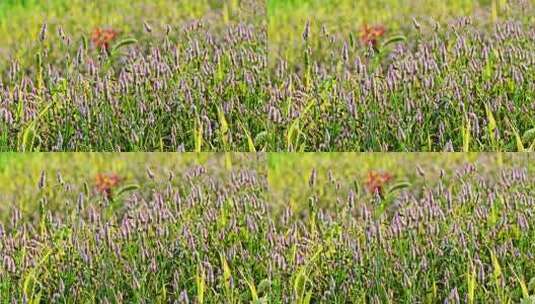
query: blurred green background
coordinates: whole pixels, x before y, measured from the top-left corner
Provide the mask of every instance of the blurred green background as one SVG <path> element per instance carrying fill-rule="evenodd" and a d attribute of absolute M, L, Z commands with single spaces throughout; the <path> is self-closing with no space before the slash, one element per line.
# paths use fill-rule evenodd
<path fill-rule="evenodd" d="M 270 61 L 271 66 L 281 59 L 285 59 L 291 63 L 301 56 L 303 42 L 302 35 L 307 19 L 311 24 L 311 41 L 309 45 L 313 50 L 321 49 L 321 45 L 328 44 L 327 38 L 317 39 L 324 28 L 339 39 L 347 40 L 350 32 L 357 37 L 364 24 L 375 25 L 384 25 L 387 29 L 387 36 L 393 36 L 401 34 L 410 37 L 416 33 L 412 21 L 413 16 L 423 26 L 422 31 L 434 31 L 434 26 L 436 22 L 444 24 L 459 16 L 470 16 L 477 17 L 477 22 L 493 22 L 497 18 L 507 18 L 511 8 L 507 0 L 376 0 L 372 1 L 356 0 L 267 0 Z M 526 21 L 533 22 L 533 14 L 529 14 Z M 535 0 L 527 0 L 534 4 Z M 324 51 L 328 54 L 332 49 Z"/>
<path fill-rule="evenodd" d="M 90 0 L 1 0 L 0 5 L 0 58 L 9 58 L 13 57 L 22 60 L 27 56 L 30 48 L 36 45 L 41 27 L 43 23 L 48 23 L 48 36 L 57 38 L 50 43 L 60 44 L 57 33 L 60 26 L 72 40 L 77 48 L 81 36 L 89 37 L 94 28 L 112 28 L 121 32 L 121 37 L 131 37 L 140 38 L 144 31 L 143 22 L 145 21 L 152 25 L 153 29 L 158 32 L 165 32 L 167 24 L 179 27 L 189 21 L 201 19 L 212 23 L 223 24 L 251 17 L 251 8 L 257 0 L 197 0 L 193 1 L 155 0 L 148 1 L 140 0 Z M 0 71 L 5 63 L 0 62 Z"/>
<path fill-rule="evenodd" d="M 76 193 L 85 182 L 90 188 L 94 186 L 96 175 L 100 173 L 113 173 L 123 178 L 122 185 L 137 184 L 142 186 L 151 184 L 146 171 L 149 167 L 161 181 L 167 178 L 170 171 L 178 176 L 192 165 L 200 164 L 207 168 L 209 174 L 228 174 L 230 168 L 245 168 L 257 171 L 263 176 L 267 176 L 271 206 L 276 214 L 288 206 L 298 212 L 306 207 L 306 200 L 312 193 L 308 182 L 313 169 L 317 170 L 317 183 L 320 187 L 319 195 L 326 204 L 335 203 L 336 198 L 345 193 L 356 183 L 361 189 L 360 197 L 367 199 L 370 195 L 364 190 L 368 172 L 382 172 L 390 174 L 394 177 L 390 185 L 400 182 L 409 182 L 411 189 L 438 183 L 442 169 L 448 178 L 454 178 L 455 172 L 467 164 L 475 164 L 481 174 L 498 179 L 501 169 L 518 168 L 527 168 L 531 180 L 535 181 L 535 153 L 270 153 L 266 154 L 262 153 L 0 153 L 0 221 L 8 215 L 10 206 L 15 205 L 29 215 L 37 209 L 39 196 L 38 183 L 41 172 L 45 170 L 48 182 L 59 186 L 57 172 L 66 183 L 73 185 Z M 335 193 L 328 175 L 333 176 L 344 188 Z M 51 208 L 60 208 L 64 198 L 59 197 L 50 204 Z M 424 177 L 419 175 L 418 167 L 426 173 Z"/>
<path fill-rule="evenodd" d="M 457 170 L 468 164 L 474 164 L 480 173 L 492 179 L 498 179 L 502 169 L 524 168 L 535 182 L 535 164 L 534 159 L 535 153 L 271 153 L 268 157 L 268 165 L 270 192 L 272 200 L 283 207 L 288 206 L 297 211 L 302 210 L 307 199 L 314 192 L 310 189 L 308 181 L 314 168 L 317 173 L 318 195 L 325 204 L 336 204 L 335 199 L 341 195 L 344 199 L 350 188 L 356 183 L 360 189 L 360 196 L 365 199 L 369 198 L 370 194 L 366 192 L 365 188 L 368 172 L 388 173 L 392 175 L 393 179 L 386 187 L 401 182 L 408 182 L 411 188 L 420 188 L 436 184 L 440 179 L 441 169 L 445 174 L 447 178 L 453 178 Z M 333 186 L 329 179 L 330 174 L 336 179 L 335 183 L 340 183 L 343 188 L 333 192 Z M 424 172 L 425 176 L 418 175 L 418 167 Z"/>
<path fill-rule="evenodd" d="M 119 153 L 0 153 L 0 222 L 8 216 L 10 207 L 17 206 L 23 213 L 30 214 L 36 211 L 41 194 L 38 187 L 41 172 L 45 172 L 47 182 L 55 187 L 71 187 L 71 192 L 75 198 L 85 182 L 92 191 L 95 184 L 95 178 L 97 174 L 117 174 L 121 179 L 121 186 L 136 184 L 141 185 L 141 192 L 146 192 L 150 189 L 152 184 L 147 172 L 148 167 L 158 180 L 167 180 L 171 171 L 176 176 L 184 175 L 185 170 L 195 165 L 201 165 L 206 168 L 208 174 L 216 176 L 230 173 L 232 169 L 238 169 L 243 168 L 255 170 L 265 175 L 265 155 L 261 153 Z M 65 202 L 66 197 L 58 197 L 50 196 L 49 208 L 60 208 Z M 54 191 L 49 194 L 54 194 L 62 191 Z M 60 177 L 63 183 L 59 181 Z"/>

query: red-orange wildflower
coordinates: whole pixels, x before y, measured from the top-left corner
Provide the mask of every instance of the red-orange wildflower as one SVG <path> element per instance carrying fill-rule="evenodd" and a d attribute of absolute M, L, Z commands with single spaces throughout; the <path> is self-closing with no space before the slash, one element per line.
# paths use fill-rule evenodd
<path fill-rule="evenodd" d="M 393 175 L 390 174 L 386 172 L 383 172 L 369 171 L 367 177 L 365 184 L 366 188 L 370 193 L 374 193 L 377 192 L 382 195 L 384 185 L 393 179 Z"/>
<path fill-rule="evenodd" d="M 113 29 L 103 29 L 98 27 L 93 30 L 93 31 L 91 35 L 91 40 L 94 45 L 99 49 L 104 49 L 108 50 L 110 46 L 110 43 L 118 37 L 119 33 L 119 32 Z"/>
<path fill-rule="evenodd" d="M 98 192 L 99 192 L 109 197 L 111 196 L 113 188 L 114 188 L 119 185 L 122 179 L 116 174 L 115 173 L 105 174 L 100 173 L 95 176 L 95 186 Z"/>
<path fill-rule="evenodd" d="M 381 25 L 378 25 L 370 27 L 369 25 L 365 24 L 364 24 L 360 32 L 360 40 L 363 44 L 372 46 L 375 48 L 377 48 L 380 37 L 381 38 L 384 36 L 387 30 L 385 26 Z"/>

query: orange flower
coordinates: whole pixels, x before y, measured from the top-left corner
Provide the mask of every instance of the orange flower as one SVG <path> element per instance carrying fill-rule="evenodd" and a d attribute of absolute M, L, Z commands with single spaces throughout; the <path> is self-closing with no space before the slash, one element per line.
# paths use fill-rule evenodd
<path fill-rule="evenodd" d="M 374 193 L 377 192 L 382 195 L 384 185 L 393 179 L 393 177 L 391 174 L 384 172 L 369 171 L 367 177 L 366 183 L 365 184 L 367 189 L 370 193 Z"/>
<path fill-rule="evenodd" d="M 105 195 L 109 198 L 110 197 L 112 193 L 112 189 L 117 186 L 118 186 L 122 179 L 116 174 L 114 173 L 106 174 L 102 174 L 100 173 L 96 175 L 95 180 L 95 186 L 98 192 L 99 192 Z"/>
<path fill-rule="evenodd" d="M 99 49 L 104 49 L 108 50 L 110 46 L 109 44 L 118 37 L 119 33 L 119 32 L 112 29 L 102 29 L 97 27 L 93 31 L 91 35 L 91 40 L 94 45 Z"/>
<path fill-rule="evenodd" d="M 366 24 L 364 24 L 360 32 L 360 39 L 363 44 L 372 46 L 377 49 L 379 39 L 384 36 L 387 30 L 385 26 L 379 25 L 373 26 L 371 27 Z"/>

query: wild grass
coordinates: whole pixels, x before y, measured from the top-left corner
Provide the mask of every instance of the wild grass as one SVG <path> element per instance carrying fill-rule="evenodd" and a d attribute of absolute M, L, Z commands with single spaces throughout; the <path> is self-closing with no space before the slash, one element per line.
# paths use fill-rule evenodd
<path fill-rule="evenodd" d="M 270 97 L 267 114 L 271 123 L 270 132 L 282 134 L 271 143 L 275 150 L 304 151 L 531 151 L 535 148 L 534 67 L 535 46 L 533 36 L 534 2 L 528 1 L 306 1 L 301 4 L 272 0 L 268 5 L 268 34 L 270 78 Z M 375 37 L 363 33 L 364 25 L 386 27 L 386 32 Z"/>
<path fill-rule="evenodd" d="M 170 1 L 160 0 L 133 4 L 126 1 L 95 1 L 51 2 L 44 11 L 41 6 L 14 6 L 9 9 L 14 17 L 2 18 L 5 43 L 9 60 L 0 62 L 1 91 L 0 118 L 0 150 L 7 151 L 214 151 L 256 151 L 255 136 L 261 132 L 262 120 L 261 114 L 255 112 L 264 98 L 260 84 L 265 64 L 265 32 L 260 28 L 263 5 L 256 1 Z M 115 31 L 119 36 L 105 44 L 95 43 L 96 28 Z"/>
<path fill-rule="evenodd" d="M 329 153 L 325 154 L 286 155 L 276 154 L 269 157 L 270 194 L 275 196 L 271 201 L 284 202 L 281 221 L 291 223 L 296 219 L 300 222 L 296 234 L 307 238 L 301 245 L 304 265 L 319 249 L 323 253 L 307 274 L 308 290 L 313 295 L 321 295 L 318 302 L 393 303 L 472 303 L 493 301 L 530 303 L 533 299 L 533 292 L 524 287 L 533 276 L 532 245 L 528 245 L 533 235 L 532 227 L 522 232 L 512 226 L 526 224 L 533 210 L 533 172 L 528 170 L 528 155 L 514 154 L 386 154 L 362 155 Z M 393 179 L 383 184 L 373 193 L 369 189 L 370 170 L 391 174 Z M 520 198 L 527 205 L 508 208 L 507 194 Z M 505 246 L 517 253 L 496 258 L 498 250 L 504 253 Z M 508 188 L 514 177 L 522 179 L 520 188 Z M 502 224 L 511 226 L 509 232 L 499 228 Z M 525 215 L 515 214 L 513 209 L 526 211 Z"/>
<path fill-rule="evenodd" d="M 268 1 L 266 18 L 264 2 L 255 0 L 195 1 L 160 1 L 130 5 L 120 1 L 83 1 L 13 4 L 3 10 L 11 14 L 0 18 L 1 53 L 10 60 L 0 60 L 0 151 L 413 151 L 531 151 L 535 149 L 534 67 L 535 41 L 533 28 L 535 5 L 532 0 L 437 1 Z M 94 41 L 90 37 L 107 30 L 119 37 L 108 42 Z"/>
<path fill-rule="evenodd" d="M 308 0 L 302 1 L 280 0 L 268 0 L 267 5 L 270 55 L 274 57 L 269 60 L 273 65 L 279 58 L 287 60 L 292 63 L 301 61 L 302 40 L 300 35 L 307 20 L 312 21 L 314 30 L 319 30 L 323 25 L 334 33 L 347 34 L 352 31 L 356 32 L 365 24 L 386 24 L 391 32 L 397 31 L 406 33 L 411 30 L 410 19 L 415 16 L 419 16 L 445 22 L 453 18 L 469 15 L 482 11 L 485 3 L 490 1 L 456 0 L 449 0 L 437 2 L 432 0 L 414 1 L 403 1 L 391 0 L 369 1 L 325 0 Z M 330 52 L 326 48 L 324 52 Z"/>
<path fill-rule="evenodd" d="M 211 11 L 220 10 L 222 5 L 215 5 L 213 1 L 204 0 L 196 1 L 174 1 L 164 0 L 131 2 L 122 0 L 114 1 L 105 1 L 99 0 L 90 2 L 78 0 L 71 1 L 59 0 L 40 1 L 36 0 L 23 1 L 19 0 L 9 0 L 0 2 L 0 42 L 3 52 L 6 56 L 15 54 L 18 58 L 28 52 L 28 46 L 36 43 L 41 25 L 45 22 L 49 23 L 53 31 L 60 26 L 75 40 L 84 35 L 88 36 L 95 27 L 112 27 L 122 31 L 127 35 L 137 35 L 142 34 L 141 22 L 145 20 L 163 24 L 201 18 Z M 31 58 L 34 54 L 28 54 Z M 2 62 L 3 66 L 8 62 Z"/>
<path fill-rule="evenodd" d="M 261 197 L 265 191 L 265 172 L 261 155 L 185 154 L 23 154 L 2 155 L 1 169 L 2 183 L 2 202 L 11 201 L 8 205 L 3 203 L 0 222 L 1 256 L 0 295 L 1 301 L 57 302 L 102 301 L 121 302 L 167 302 L 189 295 L 193 300 L 195 287 L 188 289 L 193 281 L 185 280 L 191 270 L 204 269 L 204 258 L 193 250 L 183 251 L 192 243 L 182 243 L 176 237 L 181 234 L 197 238 L 197 233 L 208 227 L 198 227 L 199 231 L 184 220 L 182 228 L 178 226 L 179 218 L 202 222 L 204 206 L 195 211 L 186 205 L 202 201 L 211 205 L 217 201 L 228 206 L 248 203 Z M 96 173 L 119 175 L 121 182 L 106 192 L 100 192 Z M 20 237 L 29 238 L 36 247 L 25 242 L 23 248 L 10 242 Z M 184 205 L 173 202 L 172 211 L 166 201 L 171 192 L 175 200 L 183 200 Z M 130 226 L 139 215 L 146 224 L 145 228 Z M 125 240 L 112 245 L 112 238 L 119 237 L 120 226 Z M 150 258 L 151 269 L 143 267 L 145 258 Z M 192 269 L 182 267 L 191 262 Z M 158 199 L 157 206 L 151 202 Z M 157 229 L 154 221 L 160 222 Z"/>
<path fill-rule="evenodd" d="M 535 294 L 534 249 L 534 175 L 526 169 L 529 154 L 413 155 L 367 155 L 349 154 L 324 156 L 320 154 L 292 155 L 256 154 L 21 154 L 3 155 L 0 163 L 1 211 L 0 224 L 0 302 L 77 302 L 238 303 L 248 302 L 265 303 L 432 303 L 529 302 Z M 369 180 L 371 170 L 391 174 L 393 178 L 383 183 Z M 95 174 L 117 174 L 120 184 L 104 183 Z"/>

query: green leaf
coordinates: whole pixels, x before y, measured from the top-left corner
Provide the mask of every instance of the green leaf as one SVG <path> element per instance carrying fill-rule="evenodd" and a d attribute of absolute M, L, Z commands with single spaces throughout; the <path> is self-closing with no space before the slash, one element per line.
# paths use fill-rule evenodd
<path fill-rule="evenodd" d="M 82 35 L 82 43 L 84 50 L 88 50 L 88 40 L 86 36 L 84 35 Z"/>
<path fill-rule="evenodd" d="M 84 194 L 87 196 L 89 196 L 89 187 L 87 182 L 84 182 L 83 185 L 84 190 Z"/>
<path fill-rule="evenodd" d="M 271 282 L 269 279 L 263 279 L 258 285 L 258 292 L 261 293 L 268 293 L 271 288 L 272 283 Z"/>
<path fill-rule="evenodd" d="M 411 183 L 404 181 L 405 182 L 400 182 L 395 184 L 388 189 L 388 193 L 392 193 L 399 190 L 407 188 L 411 186 Z"/>
<path fill-rule="evenodd" d="M 129 45 L 134 44 L 138 42 L 136 39 L 132 38 L 128 38 L 122 40 L 117 43 L 111 48 L 111 52 L 114 53 L 120 49 L 121 48 Z"/>
<path fill-rule="evenodd" d="M 523 143 L 522 138 L 515 127 L 510 121 L 509 119 L 506 119 L 506 121 L 510 127 L 515 137 L 515 140 L 517 148 L 517 152 L 525 152 L 525 148 Z"/>
<path fill-rule="evenodd" d="M 522 137 L 522 141 L 529 144 L 531 142 L 535 142 L 535 128 L 525 131 Z"/>
<path fill-rule="evenodd" d="M 124 193 L 135 190 L 139 189 L 141 187 L 137 184 L 129 184 L 131 185 L 127 185 L 118 190 L 117 195 L 118 196 Z"/>
<path fill-rule="evenodd" d="M 248 287 L 251 294 L 252 301 L 256 304 L 259 300 L 260 299 L 255 285 L 253 281 L 249 279 L 240 271 L 241 274 Z"/>
<path fill-rule="evenodd" d="M 469 152 L 470 147 L 471 135 L 471 123 L 469 119 L 465 116 L 464 122 L 462 128 L 463 149 L 463 152 Z"/>
<path fill-rule="evenodd" d="M 32 151 L 34 146 L 35 140 L 35 121 L 33 121 L 23 130 L 22 137 L 22 141 L 19 150 L 22 152 Z"/>
<path fill-rule="evenodd" d="M 476 280 L 476 276 L 474 267 L 470 264 L 467 270 L 467 275 L 466 273 L 467 278 L 468 296 L 467 294 L 469 304 L 473 304 L 475 299 Z"/>
<path fill-rule="evenodd" d="M 197 299 L 198 303 L 202 304 L 204 301 L 205 287 L 205 283 L 204 270 L 203 270 L 201 265 L 198 265 L 196 277 L 197 297 Z"/>
<path fill-rule="evenodd" d="M 382 45 L 381 48 L 384 48 L 391 44 L 397 43 L 400 42 L 404 42 L 408 39 L 405 36 L 401 35 L 397 36 L 394 36 L 385 41 Z"/>
<path fill-rule="evenodd" d="M 535 292 L 535 277 L 532 277 L 529 281 L 528 286 L 528 290 Z"/>
<path fill-rule="evenodd" d="M 203 140 L 203 126 L 197 114 L 196 121 L 196 127 L 194 131 L 195 153 L 196 152 L 201 152 L 202 148 Z"/>
<path fill-rule="evenodd" d="M 219 124 L 220 126 L 219 131 L 221 139 L 225 147 L 225 150 L 228 150 L 228 139 L 229 125 L 225 117 L 224 112 L 221 108 L 221 107 L 218 106 L 217 108 Z"/>
<path fill-rule="evenodd" d="M 245 126 L 239 120 L 239 123 L 246 136 L 248 145 L 248 148 L 249 152 L 256 152 L 256 148 L 255 147 L 254 142 L 249 132 Z"/>
<path fill-rule="evenodd" d="M 492 112 L 489 106 L 487 105 L 485 105 L 486 113 L 487 114 L 488 126 L 489 137 L 491 138 L 491 141 L 494 145 L 495 140 L 495 136 L 494 134 L 496 127 L 496 121 Z"/>
<path fill-rule="evenodd" d="M 359 196 L 360 192 L 360 186 L 357 180 L 354 180 L 353 183 L 353 185 L 356 197 L 357 196 Z"/>
<path fill-rule="evenodd" d="M 296 135 L 299 131 L 300 127 L 299 126 L 299 118 L 298 118 L 294 120 L 290 126 L 287 132 L 286 139 L 287 143 L 287 147 L 289 150 L 291 146 L 294 150 L 296 148 L 298 136 Z M 296 145 L 294 146 L 293 141 L 294 141 L 294 137 L 296 137 Z"/>
<path fill-rule="evenodd" d="M 502 276 L 502 270 L 498 260 L 496 256 L 492 250 L 490 250 L 491 260 L 493 268 L 493 275 L 495 282 L 497 285 L 498 286 Z"/>

